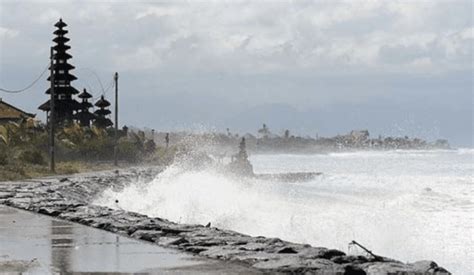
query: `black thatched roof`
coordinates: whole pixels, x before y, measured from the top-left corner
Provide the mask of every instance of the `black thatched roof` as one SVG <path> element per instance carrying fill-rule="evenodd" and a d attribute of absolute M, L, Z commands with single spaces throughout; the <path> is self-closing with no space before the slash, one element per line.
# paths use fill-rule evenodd
<path fill-rule="evenodd" d="M 100 96 L 102 97 L 95 103 L 95 106 L 102 108 L 103 108 L 107 107 L 111 105 L 110 102 L 105 99 L 104 96 Z"/>
<path fill-rule="evenodd" d="M 56 71 L 61 70 L 65 70 L 67 71 L 75 69 L 75 66 L 72 65 L 68 63 L 55 63 L 57 64 L 53 64 L 55 65 L 53 66 Z M 51 66 L 48 68 L 51 69 Z"/>
<path fill-rule="evenodd" d="M 60 29 L 58 29 L 54 31 L 53 34 L 60 36 L 62 36 L 68 33 L 68 31 L 66 30 Z"/>
<path fill-rule="evenodd" d="M 53 49 L 56 51 L 66 51 L 70 49 L 71 47 L 68 45 L 66 45 L 62 43 L 58 43 L 57 45 L 53 46 Z"/>
<path fill-rule="evenodd" d="M 65 87 L 55 87 L 55 94 L 69 94 L 74 95 L 79 93 L 79 91 L 73 87 L 71 86 L 67 86 Z M 46 94 L 50 94 L 50 89 L 49 87 L 46 91 Z"/>
<path fill-rule="evenodd" d="M 58 52 L 53 55 L 53 58 L 56 60 L 60 59 L 65 60 L 72 58 L 73 57 L 69 54 L 65 52 Z"/>
<path fill-rule="evenodd" d="M 70 41 L 70 39 L 66 37 L 56 37 L 51 41 L 58 43 L 68 43 L 66 42 Z"/>
<path fill-rule="evenodd" d="M 111 114 L 111 111 L 106 109 L 99 109 L 95 111 L 94 114 L 101 116 L 105 116 Z"/>
<path fill-rule="evenodd" d="M 50 109 L 50 100 L 47 100 L 47 101 L 40 105 L 38 108 L 39 109 L 43 111 L 49 111 Z"/>
<path fill-rule="evenodd" d="M 68 25 L 62 21 L 62 18 L 58 19 L 60 20 L 53 26 L 60 28 L 60 29 L 65 27 Z"/>
<path fill-rule="evenodd" d="M 92 98 L 92 95 L 89 93 L 88 93 L 86 89 L 85 90 L 84 88 L 82 93 L 78 95 L 79 98 L 84 99 Z"/>
<path fill-rule="evenodd" d="M 92 120 L 96 118 L 97 117 L 93 114 L 87 111 L 83 111 L 79 112 L 74 115 L 74 119 L 85 120 Z"/>
<path fill-rule="evenodd" d="M 68 109 L 71 110 L 80 110 L 82 106 L 81 103 L 74 99 L 69 99 L 67 100 L 61 100 L 61 102 L 64 102 L 63 106 Z"/>
<path fill-rule="evenodd" d="M 69 82 L 73 81 L 77 79 L 77 77 L 76 77 L 68 72 L 69 73 L 62 74 L 56 73 L 54 76 L 54 80 L 57 81 L 65 81 Z M 50 76 L 47 79 L 49 82 L 51 77 Z"/>
<path fill-rule="evenodd" d="M 73 99 L 61 100 L 56 99 L 55 102 L 55 110 L 56 108 L 60 109 L 60 108 L 64 109 L 73 110 L 77 110 L 81 109 L 81 103 L 80 103 Z M 50 111 L 50 100 L 48 100 L 44 103 L 42 104 L 37 108 L 43 111 Z"/>
<path fill-rule="evenodd" d="M 37 115 L 35 114 L 28 113 L 4 101 L 0 97 L 0 119 L 10 119 L 10 118 L 14 119 L 22 117 L 31 118 L 33 118 Z"/>
<path fill-rule="evenodd" d="M 80 108 L 84 110 L 85 109 L 91 108 L 94 106 L 89 102 L 88 102 L 82 101 L 84 102 L 80 102 L 80 103 L 82 107 Z"/>

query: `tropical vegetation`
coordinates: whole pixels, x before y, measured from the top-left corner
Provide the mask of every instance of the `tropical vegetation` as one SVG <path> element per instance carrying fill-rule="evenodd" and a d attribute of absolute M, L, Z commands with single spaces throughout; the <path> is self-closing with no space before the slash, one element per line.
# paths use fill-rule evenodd
<path fill-rule="evenodd" d="M 9 180 L 39 176 L 49 174 L 48 164 L 49 148 L 49 135 L 46 126 L 31 119 L 25 119 L 18 123 L 11 122 L 0 126 L 0 180 Z M 115 135 L 114 130 L 95 127 L 82 127 L 76 123 L 72 123 L 64 127 L 59 128 L 55 136 L 55 147 L 57 166 L 57 173 L 72 173 L 86 170 L 111 168 L 114 157 Z M 147 138 L 142 131 L 130 131 L 123 129 L 118 132 L 117 154 L 120 166 L 133 165 L 144 163 L 166 165 L 172 161 L 176 152 L 176 147 L 162 148 L 157 146 L 152 138 Z"/>

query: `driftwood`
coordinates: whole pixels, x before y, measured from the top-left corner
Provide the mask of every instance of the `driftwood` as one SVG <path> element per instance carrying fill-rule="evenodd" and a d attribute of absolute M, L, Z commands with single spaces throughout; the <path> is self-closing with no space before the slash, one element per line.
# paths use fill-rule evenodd
<path fill-rule="evenodd" d="M 371 251 L 359 243 L 354 240 L 348 245 L 356 245 L 363 249 L 363 250 L 374 258 L 374 260 L 379 261 L 383 261 L 384 259 L 384 258 L 375 254 Z"/>

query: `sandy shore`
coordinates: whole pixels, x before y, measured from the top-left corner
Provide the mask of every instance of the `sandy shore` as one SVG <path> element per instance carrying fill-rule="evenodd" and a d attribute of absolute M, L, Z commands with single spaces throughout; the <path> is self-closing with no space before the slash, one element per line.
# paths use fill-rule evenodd
<path fill-rule="evenodd" d="M 99 172 L 62 177 L 55 177 L 17 182 L 0 182 L 0 204 L 27 210 L 109 231 L 121 236 L 125 236 L 159 245 L 160 246 L 179 250 L 210 259 L 236 263 L 240 266 L 264 272 L 323 274 L 449 274 L 449 272 L 432 261 L 419 261 L 411 263 L 404 263 L 383 257 L 376 259 L 369 257 L 348 255 L 338 250 L 288 242 L 276 238 L 254 237 L 227 230 L 199 225 L 179 224 L 155 217 L 149 217 L 141 214 L 112 209 L 90 204 L 94 197 L 107 188 L 121 188 L 130 182 L 151 180 L 161 169 L 157 167 L 148 167 L 117 171 Z M 239 273 L 239 270 L 229 270 L 230 273 Z"/>

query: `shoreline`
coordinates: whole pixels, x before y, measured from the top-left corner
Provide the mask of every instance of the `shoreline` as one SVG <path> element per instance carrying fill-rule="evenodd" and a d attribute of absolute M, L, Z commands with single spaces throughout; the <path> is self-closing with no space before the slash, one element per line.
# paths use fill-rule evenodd
<path fill-rule="evenodd" d="M 227 272 L 242 274 L 261 274 L 258 270 L 231 263 L 222 264 L 221 260 L 213 260 L 174 249 L 164 248 L 145 241 L 134 239 L 127 236 L 120 236 L 110 232 L 87 226 L 62 220 L 49 216 L 6 206 L 0 204 L 0 273 L 15 274 L 71 274 L 95 273 L 106 274 L 164 274 L 220 274 Z M 97 251 L 108 260 L 97 258 Z"/>
<path fill-rule="evenodd" d="M 163 247 L 172 248 L 213 259 L 237 263 L 260 270 L 264 272 L 346 274 L 387 274 L 391 273 L 418 274 L 451 274 L 432 261 L 420 261 L 408 264 L 384 257 L 379 259 L 350 255 L 338 250 L 288 242 L 277 238 L 255 237 L 228 230 L 224 230 L 209 226 L 180 224 L 159 218 L 122 210 L 118 210 L 90 204 L 94 197 L 107 188 L 122 188 L 132 181 L 149 181 L 162 171 L 162 167 L 141 167 L 110 171 L 93 172 L 64 176 L 57 176 L 39 179 L 11 182 L 0 182 L 0 204 L 30 211 L 101 229 L 121 235 L 153 243 Z"/>

